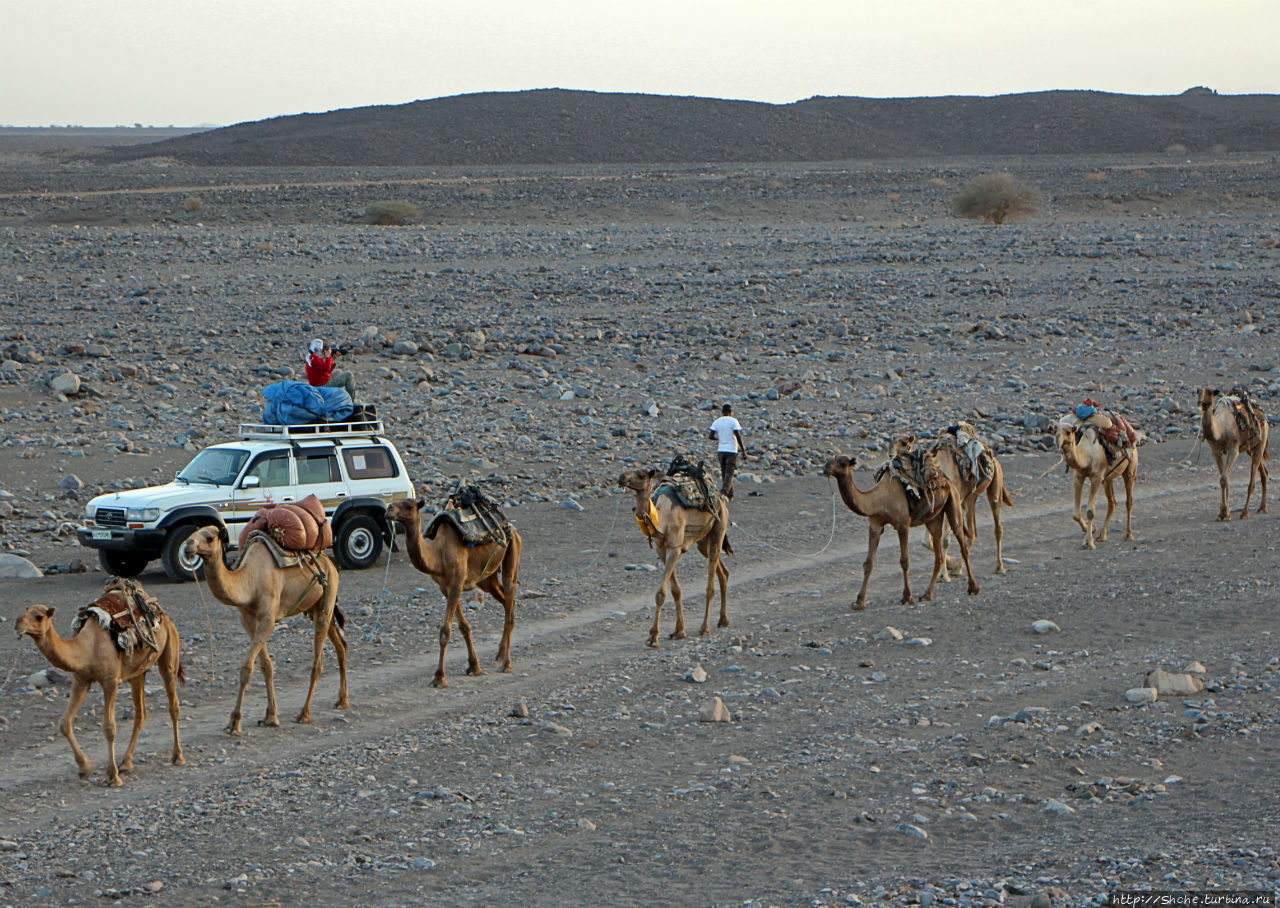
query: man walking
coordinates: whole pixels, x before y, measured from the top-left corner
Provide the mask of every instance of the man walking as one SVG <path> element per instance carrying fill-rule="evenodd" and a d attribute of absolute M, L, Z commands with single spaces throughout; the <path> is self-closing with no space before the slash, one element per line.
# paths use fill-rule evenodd
<path fill-rule="evenodd" d="M 730 499 L 733 497 L 733 479 L 739 453 L 746 457 L 745 444 L 742 440 L 740 423 L 732 414 L 732 406 L 727 403 L 722 406 L 722 415 L 712 423 L 708 437 L 718 441 L 717 456 L 722 479 L 721 494 Z"/>

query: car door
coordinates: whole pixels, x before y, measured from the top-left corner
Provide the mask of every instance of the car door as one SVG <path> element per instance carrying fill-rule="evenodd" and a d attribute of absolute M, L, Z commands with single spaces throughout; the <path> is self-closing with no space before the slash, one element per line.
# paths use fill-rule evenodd
<path fill-rule="evenodd" d="M 256 454 L 234 489 L 230 513 L 223 512 L 233 546 L 238 543 L 239 533 L 256 512 L 267 505 L 278 504 L 296 500 L 296 490 L 294 480 L 294 466 L 288 448 Z"/>
<path fill-rule="evenodd" d="M 303 446 L 294 452 L 297 471 L 297 501 L 313 493 L 321 501 L 327 516 L 331 517 L 340 504 L 349 496 L 350 490 L 340 470 L 337 456 L 333 446 Z"/>

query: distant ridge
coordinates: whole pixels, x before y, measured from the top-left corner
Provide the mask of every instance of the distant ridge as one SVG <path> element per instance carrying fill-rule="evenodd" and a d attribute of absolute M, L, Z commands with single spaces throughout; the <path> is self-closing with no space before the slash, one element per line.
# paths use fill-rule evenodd
<path fill-rule="evenodd" d="M 1178 144 L 1190 151 L 1280 151 L 1280 95 L 1220 95 L 1201 87 L 1174 96 L 1140 96 L 1088 91 L 1054 91 L 997 96 L 884 99 L 817 97 L 786 105 L 699 98 L 544 89 L 518 92 L 468 94 L 391 106 L 375 106 L 273 118 L 105 152 L 105 158 L 114 162 L 161 156 L 198 166 L 395 166 L 722 162 L 729 161 L 787 162 L 930 156 L 1128 153 L 1158 153 Z"/>

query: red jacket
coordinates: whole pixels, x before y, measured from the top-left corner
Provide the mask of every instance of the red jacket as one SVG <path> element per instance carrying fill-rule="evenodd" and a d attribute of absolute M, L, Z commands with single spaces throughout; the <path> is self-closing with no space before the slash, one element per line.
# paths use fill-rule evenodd
<path fill-rule="evenodd" d="M 334 358 L 309 353 L 305 359 L 305 371 L 307 380 L 311 386 L 322 387 L 326 385 L 331 378 L 335 363 Z"/>

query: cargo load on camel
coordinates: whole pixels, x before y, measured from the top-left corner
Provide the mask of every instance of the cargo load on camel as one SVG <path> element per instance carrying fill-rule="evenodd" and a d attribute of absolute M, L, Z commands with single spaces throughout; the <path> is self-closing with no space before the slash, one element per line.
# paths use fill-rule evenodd
<path fill-rule="evenodd" d="M 456 529 L 464 544 L 470 547 L 492 543 L 507 544 L 510 523 L 494 501 L 475 485 L 460 485 L 447 499 L 444 506 L 432 519 L 423 532 L 427 539 L 434 539 L 441 523 L 449 523 Z"/>
<path fill-rule="evenodd" d="M 325 514 L 323 504 L 313 493 L 295 504 L 289 503 L 275 504 L 260 509 L 242 530 L 239 540 L 239 548 L 243 551 L 252 533 L 263 533 L 287 552 L 319 552 L 331 547 L 333 543 L 332 527 Z"/>

